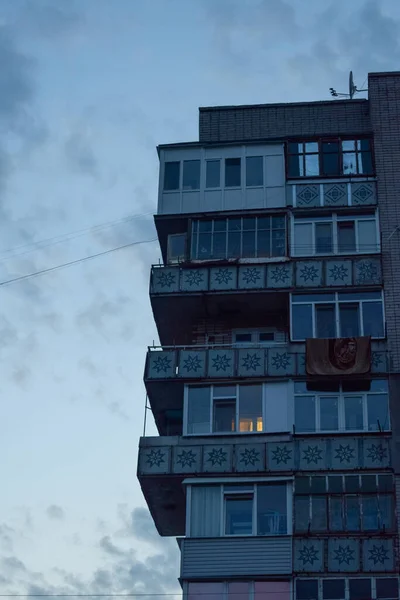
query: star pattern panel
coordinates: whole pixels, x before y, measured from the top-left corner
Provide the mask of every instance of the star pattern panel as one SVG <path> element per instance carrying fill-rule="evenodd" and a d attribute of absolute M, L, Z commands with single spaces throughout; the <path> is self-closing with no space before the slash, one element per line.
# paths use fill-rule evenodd
<path fill-rule="evenodd" d="M 293 262 L 286 262 L 284 263 L 272 264 L 268 265 L 267 270 L 267 288 L 291 288 L 293 285 Z"/>
<path fill-rule="evenodd" d="M 235 463 L 237 472 L 250 472 L 265 471 L 265 459 L 264 444 L 241 444 L 235 446 Z"/>
<path fill-rule="evenodd" d="M 322 261 L 297 261 L 296 264 L 296 287 L 317 287 L 322 285 Z"/>
<path fill-rule="evenodd" d="M 232 445 L 213 445 L 205 445 L 203 451 L 203 472 L 232 472 L 232 459 L 233 449 Z"/>
<path fill-rule="evenodd" d="M 354 269 L 354 280 L 356 285 L 374 285 L 382 283 L 381 266 L 380 259 L 376 258 L 370 259 L 364 259 L 355 261 L 353 265 Z"/>
<path fill-rule="evenodd" d="M 170 351 L 156 351 L 148 353 L 148 378 L 158 379 L 171 378 L 176 376 L 176 351 L 172 350 Z"/>
<path fill-rule="evenodd" d="M 179 268 L 177 267 L 172 268 L 168 267 L 158 267 L 152 269 L 151 282 L 151 289 L 152 293 L 168 293 L 175 292 L 179 291 Z"/>
<path fill-rule="evenodd" d="M 394 553 L 393 540 L 387 539 L 371 538 L 373 539 L 363 540 L 363 570 L 369 572 L 392 571 L 394 568 Z"/>
<path fill-rule="evenodd" d="M 231 290 L 236 289 L 237 285 L 237 271 L 236 267 L 226 266 L 219 267 L 214 267 L 210 269 L 210 290 Z"/>
<path fill-rule="evenodd" d="M 211 377 L 224 377 L 222 378 L 231 377 L 234 375 L 235 360 L 235 355 L 234 350 L 230 349 L 226 349 L 222 348 L 222 349 L 209 350 L 208 363 L 208 376 Z"/>
<path fill-rule="evenodd" d="M 271 348 L 267 350 L 267 356 L 268 374 L 272 376 L 286 376 L 295 374 L 296 368 L 295 354 L 290 352 L 288 347 L 278 347 L 275 349 Z"/>
<path fill-rule="evenodd" d="M 319 539 L 294 539 L 294 572 L 322 572 L 324 569 L 324 541 Z"/>
<path fill-rule="evenodd" d="M 204 268 L 200 268 L 198 269 L 182 269 L 180 275 L 180 288 L 182 291 L 193 292 L 200 291 L 204 291 L 208 290 L 208 269 Z"/>
<path fill-rule="evenodd" d="M 239 289 L 261 289 L 265 287 L 265 266 L 248 265 L 239 267 L 239 271 L 238 284 Z"/>
<path fill-rule="evenodd" d="M 201 446 L 177 446 L 173 448 L 173 473 L 196 473 L 201 471 Z"/>
<path fill-rule="evenodd" d="M 352 285 L 352 262 L 349 260 L 334 260 L 330 261 L 325 261 L 325 280 L 327 286 L 341 286 Z"/>
<path fill-rule="evenodd" d="M 238 352 L 238 377 L 258 377 L 265 374 L 266 352 L 264 349 L 252 348 L 241 348 Z"/>
<path fill-rule="evenodd" d="M 328 570 L 331 572 L 355 572 L 359 570 L 360 566 L 360 549 L 358 540 L 349 538 L 334 538 L 328 540 Z"/>
<path fill-rule="evenodd" d="M 171 448 L 168 446 L 159 447 L 151 446 L 141 450 L 139 460 L 139 468 L 141 473 L 146 474 L 165 474 L 170 472 L 170 462 Z"/>
<path fill-rule="evenodd" d="M 359 463 L 358 443 L 357 439 L 346 438 L 343 440 L 335 438 L 337 439 L 332 440 L 331 447 L 331 466 L 335 469 L 353 469 L 358 467 Z"/>
<path fill-rule="evenodd" d="M 179 357 L 179 365 L 178 376 L 184 378 L 200 378 L 205 377 L 206 371 L 206 350 L 196 350 L 195 348 L 190 350 L 181 350 Z"/>

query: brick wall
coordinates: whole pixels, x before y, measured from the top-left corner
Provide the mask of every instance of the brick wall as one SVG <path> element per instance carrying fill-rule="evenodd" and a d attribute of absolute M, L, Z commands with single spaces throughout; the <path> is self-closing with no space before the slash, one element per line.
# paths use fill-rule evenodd
<path fill-rule="evenodd" d="M 337 100 L 321 102 L 261 105 L 249 106 L 200 108 L 199 123 L 199 142 L 222 142 L 252 140 L 260 140 L 302 136 L 310 136 L 367 133 L 371 131 L 367 100 Z"/>
<path fill-rule="evenodd" d="M 369 95 L 371 124 L 373 128 L 379 210 L 382 242 L 382 258 L 388 346 L 392 360 L 393 373 L 390 383 L 390 407 L 393 437 L 393 460 L 396 471 L 400 474 L 400 313 L 400 73 L 369 74 Z"/>

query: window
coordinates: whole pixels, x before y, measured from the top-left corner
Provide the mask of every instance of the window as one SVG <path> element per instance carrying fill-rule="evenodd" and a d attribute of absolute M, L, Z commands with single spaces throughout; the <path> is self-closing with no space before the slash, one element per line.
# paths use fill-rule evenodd
<path fill-rule="evenodd" d="M 206 160 L 206 188 L 220 188 L 220 160 Z"/>
<path fill-rule="evenodd" d="M 191 256 L 192 260 L 204 260 L 230 258 L 244 258 L 286 256 L 286 221 L 284 215 L 269 215 L 254 217 L 235 217 L 224 219 L 202 220 L 194 220 L 192 226 L 192 237 Z"/>
<path fill-rule="evenodd" d="M 309 294 L 291 294 L 291 341 L 302 341 L 308 338 L 325 338 L 370 336 L 374 338 L 385 338 L 382 291 L 377 291 L 367 292 L 321 293 Z"/>
<path fill-rule="evenodd" d="M 399 596 L 399 581 L 397 577 L 351 577 L 347 578 L 296 579 L 295 596 L 296 600 L 381 600 L 398 600 Z"/>
<path fill-rule="evenodd" d="M 246 157 L 246 186 L 249 187 L 263 186 L 263 156 L 255 156 L 253 157 Z"/>
<path fill-rule="evenodd" d="M 233 433 L 237 432 L 250 433 L 263 432 L 263 386 L 259 384 L 244 385 L 234 385 L 188 386 L 187 391 L 187 434 L 222 433 Z"/>
<path fill-rule="evenodd" d="M 173 234 L 168 236 L 168 248 L 167 252 L 168 264 L 178 263 L 184 261 L 186 257 L 186 232 L 181 234 Z"/>
<path fill-rule="evenodd" d="M 291 600 L 290 581 L 236 581 L 212 582 L 188 582 L 188 600 L 263 600 L 277 598 L 280 600 Z"/>
<path fill-rule="evenodd" d="M 225 161 L 225 187 L 241 187 L 241 158 L 226 158 Z"/>
<path fill-rule="evenodd" d="M 318 484 L 318 493 L 312 494 L 314 476 L 308 476 L 310 493 L 305 487 L 302 481 L 298 485 L 298 479 L 304 479 L 304 477 L 295 479 L 295 530 L 300 533 L 306 531 L 315 532 L 329 531 L 333 533 L 348 531 L 391 531 L 394 526 L 394 495 L 379 493 L 379 475 L 368 476 L 372 479 L 373 494 L 366 494 L 363 485 L 363 476 L 351 476 L 355 481 L 348 487 L 347 482 L 348 476 L 334 476 L 341 480 L 345 493 L 338 494 L 332 493 L 330 477 L 317 477 L 322 480 L 322 487 Z"/>
<path fill-rule="evenodd" d="M 336 139 L 326 139 L 297 142 L 288 142 L 287 147 L 287 164 L 288 176 L 293 178 L 322 176 L 329 177 L 356 175 L 373 175 L 371 143 L 369 139 L 348 140 L 338 138 Z"/>
<path fill-rule="evenodd" d="M 329 393 L 323 391 L 309 390 L 306 382 L 294 381 L 295 421 L 295 429 L 297 433 L 303 432 L 307 433 L 337 431 L 343 432 L 360 431 L 385 431 L 390 430 L 388 396 L 388 385 L 386 380 L 373 379 L 369 391 L 347 393 L 338 383 L 336 391 Z"/>
<path fill-rule="evenodd" d="M 285 333 L 272 330 L 261 330 L 252 329 L 250 330 L 238 330 L 233 332 L 232 341 L 235 346 L 241 346 L 258 345 L 262 346 L 267 345 L 275 345 L 280 342 L 285 343 Z"/>
<path fill-rule="evenodd" d="M 164 167 L 164 190 L 167 191 L 178 190 L 180 186 L 180 162 L 176 161 L 172 162 L 165 162 Z"/>
<path fill-rule="evenodd" d="M 380 249 L 379 236 L 376 213 L 370 213 L 353 217 L 348 215 L 344 217 L 335 213 L 325 217 L 315 217 L 295 218 L 293 222 L 293 240 L 291 252 L 293 256 L 313 256 L 331 254 L 344 254 L 377 253 Z"/>
<path fill-rule="evenodd" d="M 183 191 L 192 190 L 198 190 L 200 187 L 200 160 L 187 160 L 183 162 Z"/>

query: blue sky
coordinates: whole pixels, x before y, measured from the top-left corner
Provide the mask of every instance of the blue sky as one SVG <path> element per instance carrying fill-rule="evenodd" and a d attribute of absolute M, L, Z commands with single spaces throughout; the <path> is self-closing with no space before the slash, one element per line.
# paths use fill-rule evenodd
<path fill-rule="evenodd" d="M 400 7 L 397 1 L 334 0 L 8 0 L 0 1 L 0 282 L 130 242 L 152 240 L 155 236 L 151 215 L 156 209 L 158 162 L 156 144 L 198 139 L 198 106 L 329 99 L 329 86 L 346 91 L 349 70 L 353 68 L 356 84 L 363 85 L 369 71 L 399 69 L 400 59 L 399 29 Z M 135 476 L 138 439 L 142 431 L 144 398 L 142 378 L 146 346 L 157 339 L 148 298 L 149 267 L 161 257 L 156 243 L 150 242 L 44 275 L 0 287 L 0 441 L 2 490 L 0 494 L 0 589 L 2 593 L 48 592 L 173 593 L 177 590 L 178 554 L 176 541 L 157 538 Z"/>

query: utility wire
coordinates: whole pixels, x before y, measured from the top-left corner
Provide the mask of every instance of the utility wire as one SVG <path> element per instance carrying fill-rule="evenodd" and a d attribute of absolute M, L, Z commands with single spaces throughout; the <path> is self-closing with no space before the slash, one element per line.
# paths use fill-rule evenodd
<path fill-rule="evenodd" d="M 103 593 L 81 594 L 56 593 L 54 594 L 0 594 L 0 597 L 11 598 L 18 597 L 30 598 L 65 597 L 91 597 L 89 598 L 98 597 L 111 597 L 109 598 L 120 597 L 132 598 L 139 597 L 172 597 L 181 596 L 182 592 L 178 593 L 116 593 L 105 594 Z M 219 594 L 214 592 L 196 592 L 192 595 L 201 596 L 212 596 L 214 597 Z M 259 593 L 263 595 L 273 594 L 275 596 L 278 594 L 285 594 L 287 597 L 288 591 L 276 591 L 272 592 L 264 591 Z M 238 595 L 243 596 L 243 592 L 229 592 L 229 596 Z M 360 600 L 364 600 L 361 597 Z"/>
<path fill-rule="evenodd" d="M 40 275 L 78 264 L 82 262 L 103 256 L 119 250 L 141 244 L 151 243 L 157 241 L 157 238 L 152 238 L 154 239 L 133 242 L 113 248 L 94 254 L 71 261 L 57 265 L 52 267 L 40 270 L 24 275 L 20 276 L 4 281 L 0 281 L 0 286 L 6 285 L 27 279 Z"/>

